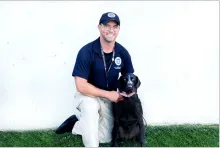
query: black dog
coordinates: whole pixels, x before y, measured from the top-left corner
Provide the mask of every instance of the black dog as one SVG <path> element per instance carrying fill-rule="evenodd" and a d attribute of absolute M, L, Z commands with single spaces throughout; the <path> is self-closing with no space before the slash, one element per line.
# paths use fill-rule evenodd
<path fill-rule="evenodd" d="M 118 103 L 113 103 L 113 107 L 114 125 L 112 133 L 112 146 L 114 147 L 118 147 L 121 140 L 134 139 L 138 140 L 140 142 L 141 146 L 145 147 L 146 145 L 145 132 L 145 128 L 143 120 L 143 112 L 141 103 L 139 98 L 137 94 L 137 89 L 140 85 L 141 83 L 138 77 L 132 73 L 128 73 L 120 77 L 118 81 L 118 89 L 120 93 L 123 97 L 119 99 Z"/>

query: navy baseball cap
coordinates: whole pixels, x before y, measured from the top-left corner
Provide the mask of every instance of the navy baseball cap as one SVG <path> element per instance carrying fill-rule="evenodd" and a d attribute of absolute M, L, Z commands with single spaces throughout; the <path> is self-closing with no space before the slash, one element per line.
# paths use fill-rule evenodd
<path fill-rule="evenodd" d="M 119 26 L 120 24 L 120 20 L 117 14 L 116 14 L 112 12 L 106 12 L 108 13 L 104 13 L 101 17 L 99 23 L 100 24 L 106 24 L 110 21 L 115 21 Z"/>

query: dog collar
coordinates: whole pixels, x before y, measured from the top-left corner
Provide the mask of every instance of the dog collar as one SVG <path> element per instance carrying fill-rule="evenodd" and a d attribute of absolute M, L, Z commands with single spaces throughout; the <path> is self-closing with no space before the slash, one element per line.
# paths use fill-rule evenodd
<path fill-rule="evenodd" d="M 120 101 L 124 101 L 124 99 L 125 98 L 121 97 L 117 100 Z"/>
<path fill-rule="evenodd" d="M 134 95 L 136 93 L 134 92 L 133 92 L 127 95 L 125 92 L 123 92 L 118 94 L 120 94 L 120 99 L 119 97 L 118 101 L 124 101 L 124 98 L 122 97 L 130 97 Z"/>
<path fill-rule="evenodd" d="M 124 92 L 120 92 L 119 94 L 122 96 L 126 97 L 130 97 L 134 95 L 135 93 L 136 92 L 129 93 L 131 94 L 127 94 Z M 120 99 L 120 98 L 119 97 L 119 99 Z"/>

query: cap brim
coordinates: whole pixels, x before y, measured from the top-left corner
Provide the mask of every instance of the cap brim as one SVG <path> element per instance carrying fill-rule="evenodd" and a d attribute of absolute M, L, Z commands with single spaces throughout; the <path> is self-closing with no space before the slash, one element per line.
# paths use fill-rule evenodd
<path fill-rule="evenodd" d="M 120 24 L 117 20 L 113 19 L 112 19 L 105 21 L 101 22 L 101 24 L 105 24 L 104 25 L 108 23 L 110 21 L 115 21 L 119 26 Z"/>

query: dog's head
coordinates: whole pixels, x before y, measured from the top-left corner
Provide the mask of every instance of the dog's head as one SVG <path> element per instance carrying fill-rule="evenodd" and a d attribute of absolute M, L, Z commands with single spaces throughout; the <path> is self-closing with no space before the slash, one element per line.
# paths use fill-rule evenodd
<path fill-rule="evenodd" d="M 137 88 L 139 87 L 141 83 L 138 77 L 135 75 L 131 73 L 127 73 L 127 74 L 120 76 L 119 80 L 118 81 L 118 86 L 119 92 L 124 92 L 128 94 L 129 94 L 133 92 L 137 92 Z"/>

